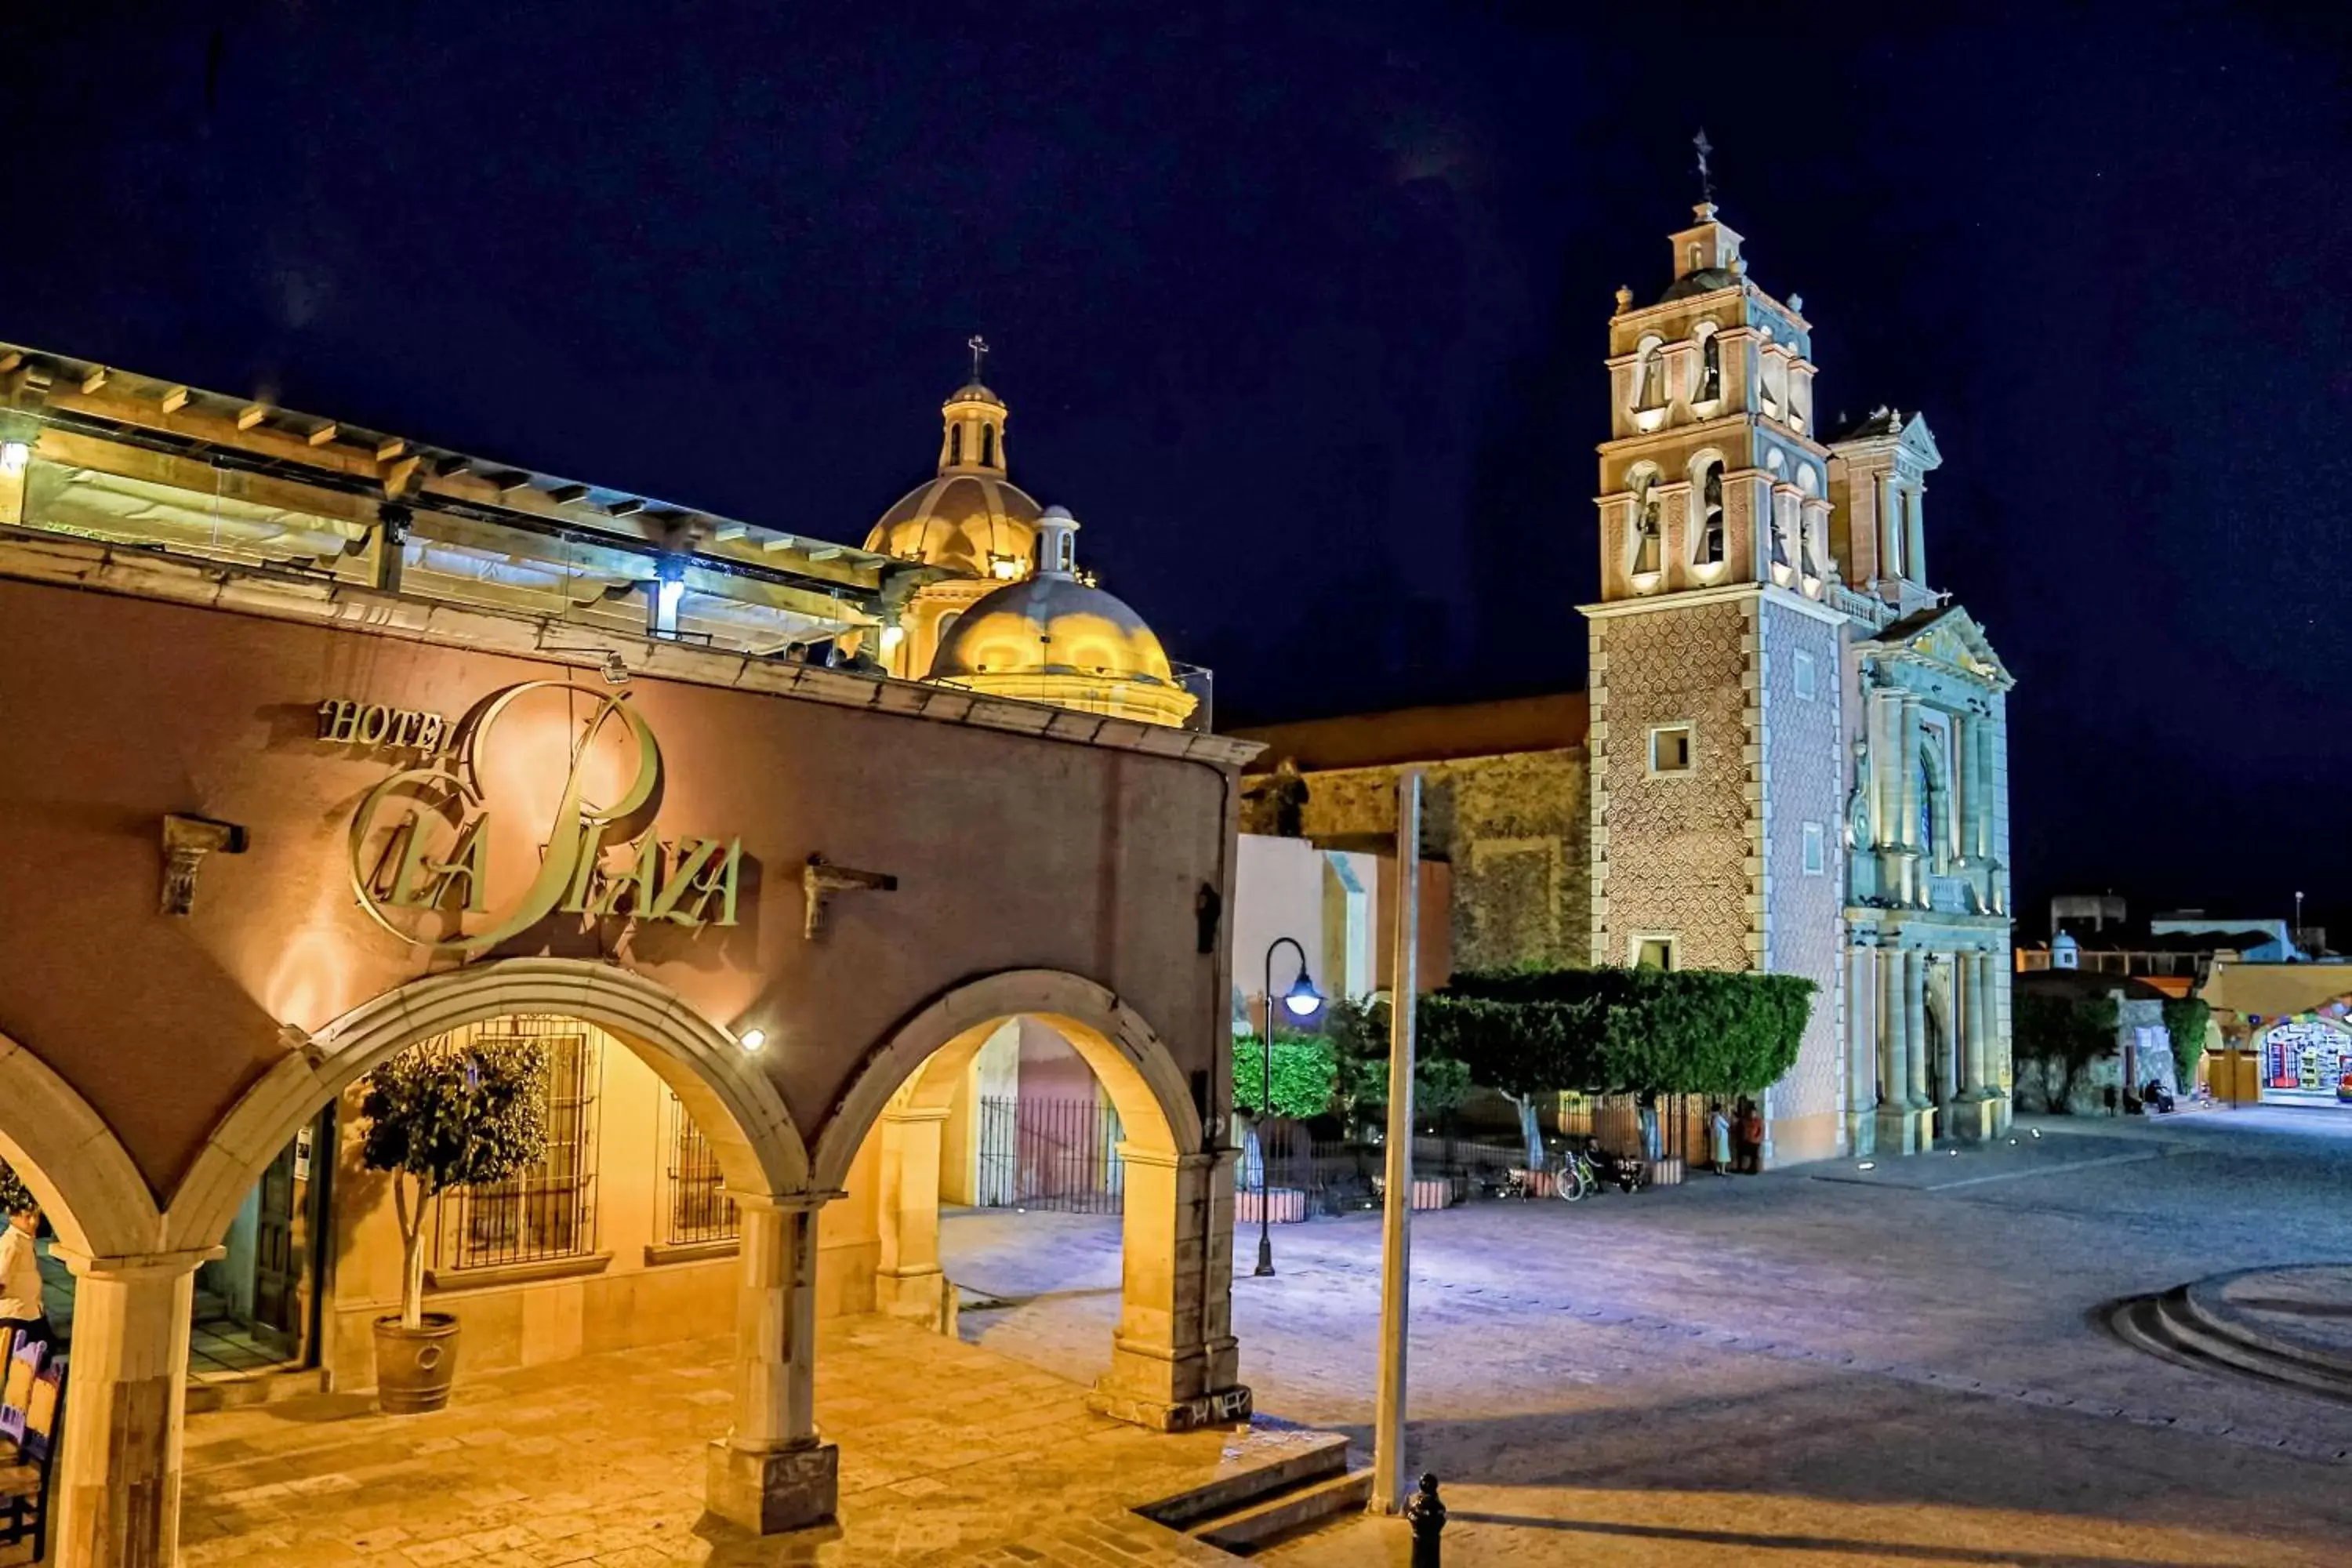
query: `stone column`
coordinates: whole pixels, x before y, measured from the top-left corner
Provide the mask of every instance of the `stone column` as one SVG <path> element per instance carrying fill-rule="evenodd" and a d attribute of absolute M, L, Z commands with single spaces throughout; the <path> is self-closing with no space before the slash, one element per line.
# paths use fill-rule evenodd
<path fill-rule="evenodd" d="M 830 1194 L 735 1194 L 740 1215 L 740 1286 L 735 1363 L 736 1415 L 733 1432 L 710 1445 L 706 1502 L 711 1512 L 757 1534 L 772 1534 L 817 1524 L 835 1513 L 838 1490 L 837 1447 L 820 1440 L 814 1417 L 818 1210 Z"/>
<path fill-rule="evenodd" d="M 943 1333 L 954 1333 L 956 1295 L 944 1276 L 939 1256 L 940 1174 L 943 1125 L 950 1111 L 949 1107 L 902 1106 L 885 1110 L 879 1124 L 877 1218 L 879 1249 L 876 1275 L 877 1306 L 885 1314 L 915 1321 Z"/>
<path fill-rule="evenodd" d="M 1929 1109 L 1934 1104 L 1929 1093 L 1926 1051 L 1926 985 L 1928 954 L 1919 951 L 1906 951 L 1903 955 L 1905 1035 L 1908 1104 L 1915 1110 Z"/>
<path fill-rule="evenodd" d="M 1880 1103 L 1878 998 L 1874 984 L 1874 949 L 1855 943 L 1849 945 L 1846 994 L 1846 1014 L 1849 1140 L 1852 1152 L 1861 1156 L 1874 1152 L 1875 1144 L 1875 1113 Z"/>
<path fill-rule="evenodd" d="M 73 1568 L 171 1568 L 177 1561 L 184 1413 L 194 1270 L 219 1248 L 131 1257 L 91 1258 L 58 1250 L 77 1278 L 73 1333 L 58 1483 L 52 1490 L 51 1561 Z"/>
<path fill-rule="evenodd" d="M 1896 494 L 1893 475 L 1891 471 L 1880 476 L 1877 484 L 1878 539 L 1878 559 L 1875 578 L 1891 582 L 1900 575 L 1896 568 L 1901 556 L 1901 543 L 1898 538 L 1899 522 L 1896 506 Z"/>
<path fill-rule="evenodd" d="M 1992 1091 L 1988 1077 L 1992 998 L 1991 954 L 1977 952 L 1958 955 L 1966 983 L 1963 1012 L 1965 1022 L 1965 1089 L 1969 1100 L 1990 1099 Z"/>
<path fill-rule="evenodd" d="M 1089 1409 L 1160 1432 L 1244 1420 L 1251 1413 L 1251 1391 L 1238 1384 L 1238 1354 L 1231 1326 L 1234 1150 L 1174 1154 L 1124 1142 L 1118 1149 L 1124 1163 L 1122 1308 L 1114 1337 L 1112 1365 L 1087 1395 Z"/>
<path fill-rule="evenodd" d="M 1914 494 L 1907 520 L 1906 562 L 1906 573 L 1910 580 L 1924 585 L 1928 580 L 1925 563 L 1924 485 Z"/>
<path fill-rule="evenodd" d="M 1899 767 L 1900 821 L 1894 839 L 1910 852 L 1902 857 L 1901 895 L 1906 904 L 1925 905 L 1925 873 L 1930 847 L 1920 842 L 1921 790 L 1922 781 L 1918 763 L 1921 737 L 1919 697 L 1907 691 L 1901 694 L 1895 761 Z"/>

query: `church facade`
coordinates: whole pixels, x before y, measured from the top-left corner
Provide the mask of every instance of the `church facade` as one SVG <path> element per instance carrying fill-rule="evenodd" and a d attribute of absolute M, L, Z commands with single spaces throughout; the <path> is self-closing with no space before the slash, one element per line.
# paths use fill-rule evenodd
<path fill-rule="evenodd" d="M 1337 844 L 1381 833 L 1387 776 L 1420 767 L 1433 800 L 1430 853 L 1451 862 L 1454 945 L 1465 966 L 1553 962 L 1769 971 L 1806 975 L 1820 988 L 1796 1068 L 1765 1097 L 1769 1161 L 1918 1152 L 1943 1136 L 1990 1137 L 2008 1126 L 2010 1071 L 2006 671 L 1977 623 L 1928 584 L 1922 498 L 1940 455 L 1923 418 L 1884 408 L 1848 430 L 1823 431 L 1815 416 L 1811 331 L 1799 299 L 1777 300 L 1748 277 L 1740 237 L 1706 203 L 1672 239 L 1673 279 L 1653 304 L 1621 288 L 1609 329 L 1609 431 L 1599 448 L 1600 599 L 1588 606 L 1589 717 L 1580 738 L 1560 732 L 1559 714 L 1496 703 L 1464 710 L 1451 728 L 1426 710 L 1260 730 L 1265 769 L 1289 762 L 1304 777 L 1304 833 Z"/>

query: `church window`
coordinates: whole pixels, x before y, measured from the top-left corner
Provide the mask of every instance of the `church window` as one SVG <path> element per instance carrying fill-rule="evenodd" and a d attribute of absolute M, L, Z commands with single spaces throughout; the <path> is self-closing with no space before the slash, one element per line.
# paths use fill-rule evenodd
<path fill-rule="evenodd" d="M 1700 514 L 1695 563 L 1700 565 L 1717 565 L 1725 559 L 1726 531 L 1723 485 L 1723 465 L 1720 459 L 1711 458 L 1705 460 L 1699 479 Z"/>
<path fill-rule="evenodd" d="M 1807 821 L 1802 826 L 1802 869 L 1805 876 L 1819 876 L 1824 874 L 1826 864 L 1825 838 L 1823 826 L 1818 822 Z"/>
<path fill-rule="evenodd" d="M 1636 368 L 1636 394 L 1634 406 L 1636 411 L 1650 411 L 1664 406 L 1665 402 L 1664 357 L 1657 339 L 1648 339 L 1642 343 Z"/>
<path fill-rule="evenodd" d="M 1654 776 L 1671 776 L 1687 774 L 1694 771 L 1694 729 L 1689 723 L 1654 726 L 1649 731 L 1648 772 Z"/>
<path fill-rule="evenodd" d="M 961 464 L 962 437 L 961 426 L 951 426 L 949 432 L 949 461 L 951 466 Z"/>
<path fill-rule="evenodd" d="M 986 426 L 982 433 L 982 447 L 980 462 L 982 467 L 992 467 L 995 463 L 995 432 L 992 426 Z"/>
<path fill-rule="evenodd" d="M 1660 570 L 1663 531 L 1662 477 L 1654 469 L 1644 469 L 1634 477 L 1634 534 L 1631 571 L 1638 574 L 1653 574 Z"/>
<path fill-rule="evenodd" d="M 1790 563 L 1789 540 L 1790 499 L 1777 493 L 1773 498 L 1770 536 L 1770 563 L 1777 567 L 1787 568 Z"/>
<path fill-rule="evenodd" d="M 1792 677 L 1795 694 L 1800 700 L 1810 701 L 1817 699 L 1817 672 L 1813 656 L 1809 652 L 1799 650 L 1792 655 Z"/>
<path fill-rule="evenodd" d="M 1787 356 L 1783 353 L 1768 350 L 1763 360 L 1763 400 L 1766 414 L 1776 418 L 1785 418 L 1788 378 Z"/>
<path fill-rule="evenodd" d="M 1722 366 L 1719 337 L 1714 331 L 1708 331 L 1701 337 L 1701 371 L 1696 401 L 1705 402 L 1720 399 L 1722 388 Z"/>
<path fill-rule="evenodd" d="M 1677 938 L 1674 934 L 1637 932 L 1633 935 L 1629 944 L 1629 961 L 1633 968 L 1671 971 L 1676 968 Z"/>

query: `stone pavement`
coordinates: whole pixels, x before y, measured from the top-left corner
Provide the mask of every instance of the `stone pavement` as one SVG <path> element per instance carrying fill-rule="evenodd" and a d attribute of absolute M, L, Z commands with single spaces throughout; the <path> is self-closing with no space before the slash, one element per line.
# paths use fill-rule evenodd
<path fill-rule="evenodd" d="M 462 1379 L 451 1408 L 427 1416 L 381 1416 L 365 1397 L 326 1395 L 193 1416 L 189 1422 L 182 1559 L 184 1565 L 379 1563 L 383 1568 L 708 1565 L 766 1565 L 1202 1568 L 1234 1560 L 1131 1514 L 1131 1505 L 1181 1491 L 1297 1438 L 1283 1429 L 1158 1436 L 1086 1413 L 1083 1384 L 889 1321 L 858 1318 L 823 1327 L 817 1405 L 821 1430 L 842 1447 L 840 1526 L 819 1536 L 761 1542 L 700 1517 L 705 1444 L 728 1427 L 727 1341 L 705 1341 Z"/>
<path fill-rule="evenodd" d="M 2095 1125 L 2098 1145 L 2061 1146 L 2077 1129 L 2043 1121 L 2051 1154 L 1927 1156 L 1952 1176 L 1935 1187 L 1814 1180 L 1819 1169 L 1563 1204 L 1488 1204 L 1415 1218 L 1412 1461 L 1446 1478 L 1448 1565 L 1583 1563 L 2352 1564 L 2352 1409 L 2288 1389 L 2221 1379 L 2126 1349 L 2095 1321 L 2101 1304 L 2234 1268 L 2352 1257 L 2352 1116 L 2250 1112 Z M 1278 1227 L 1275 1279 L 1250 1279 L 1255 1236 L 1237 1237 L 1236 1329 L 1261 1411 L 1368 1436 L 1378 1292 L 1378 1227 L 1367 1218 Z M 965 1316 L 966 1335 L 1006 1354 L 1090 1375 L 1117 1304 L 1117 1223 L 1061 1215 L 951 1218 L 941 1237 L 950 1275 L 1008 1303 Z M 1276 1550 L 1262 1559 L 1291 1568 L 1360 1568 L 1405 1561 L 1405 1537 L 1392 1521 L 1360 1521 Z"/>

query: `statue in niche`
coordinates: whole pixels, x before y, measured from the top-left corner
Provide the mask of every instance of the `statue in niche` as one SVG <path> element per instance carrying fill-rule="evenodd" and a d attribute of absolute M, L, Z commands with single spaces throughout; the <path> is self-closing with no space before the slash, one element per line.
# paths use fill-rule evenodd
<path fill-rule="evenodd" d="M 1272 805 L 1275 836 L 1284 837 L 1296 838 L 1304 837 L 1303 819 L 1310 791 L 1295 760 L 1286 756 L 1277 764 L 1266 791 Z"/>
<path fill-rule="evenodd" d="M 1850 849 L 1859 850 L 1870 847 L 1873 842 L 1869 787 L 1871 763 L 1867 739 L 1858 738 L 1854 744 L 1854 763 L 1853 782 L 1847 804 L 1847 841 Z"/>

